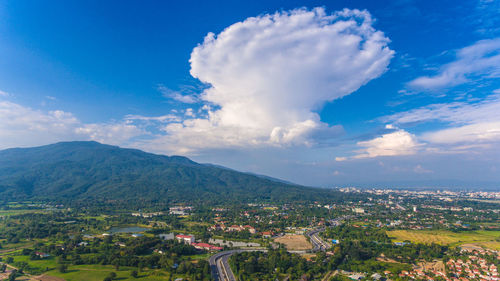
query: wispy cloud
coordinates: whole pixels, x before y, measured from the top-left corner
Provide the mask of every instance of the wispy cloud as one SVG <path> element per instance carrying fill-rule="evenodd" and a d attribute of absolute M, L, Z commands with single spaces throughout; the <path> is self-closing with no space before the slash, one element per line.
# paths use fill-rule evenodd
<path fill-rule="evenodd" d="M 486 40 L 481 40 L 472 45 L 456 51 L 456 60 L 446 64 L 441 67 L 436 75 L 419 77 L 408 83 L 409 87 L 415 90 L 438 90 L 462 84 L 478 77 L 485 78 L 496 78 L 500 77 L 500 38 Z"/>
<path fill-rule="evenodd" d="M 437 130 L 424 132 L 420 137 L 421 139 L 431 143 L 442 144 L 455 144 L 459 143 L 476 144 L 482 144 L 500 141 L 500 96 L 498 89 L 495 93 L 481 100 L 473 102 L 458 102 L 433 104 L 382 118 L 383 122 L 393 122 L 397 124 L 405 124 L 420 123 L 436 121 L 443 122 L 442 128 Z"/>
<path fill-rule="evenodd" d="M 152 116 L 132 115 L 128 115 L 123 119 L 130 121 L 140 120 L 141 121 L 156 121 L 165 123 L 174 122 L 180 122 L 182 119 L 178 116 L 174 114 L 169 114 L 165 115 L 157 116 Z"/>
<path fill-rule="evenodd" d="M 163 85 L 158 85 L 157 89 L 161 92 L 164 97 L 167 98 L 175 100 L 180 102 L 183 103 L 191 104 L 199 102 L 199 100 L 197 96 L 193 94 L 184 94 L 179 91 L 175 91 L 170 89 Z"/>
<path fill-rule="evenodd" d="M 490 95 L 483 99 L 472 101 L 474 102 L 456 102 L 432 104 L 407 111 L 388 116 L 385 116 L 379 119 L 385 123 L 405 124 L 429 122 L 432 121 L 438 121 L 450 123 L 455 125 L 462 124 L 470 124 L 474 123 L 495 121 L 500 119 L 499 115 L 500 109 L 500 91 L 498 94 L 494 92 L 494 94 Z"/>

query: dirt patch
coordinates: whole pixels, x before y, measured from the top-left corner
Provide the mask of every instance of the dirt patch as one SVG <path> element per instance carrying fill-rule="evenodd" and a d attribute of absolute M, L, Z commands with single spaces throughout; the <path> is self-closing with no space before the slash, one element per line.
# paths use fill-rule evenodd
<path fill-rule="evenodd" d="M 473 251 L 476 250 L 478 251 L 483 250 L 482 247 L 479 246 L 475 244 L 464 244 L 460 246 L 462 249 L 467 250 Z"/>
<path fill-rule="evenodd" d="M 65 281 L 65 279 L 58 277 L 46 275 L 40 275 L 42 276 L 38 276 L 34 277 L 34 280 L 45 281 Z"/>
<path fill-rule="evenodd" d="M 401 263 L 393 259 L 388 258 L 383 254 L 380 255 L 380 256 L 375 259 L 378 261 L 390 263 Z"/>
<path fill-rule="evenodd" d="M 294 251 L 298 251 L 311 249 L 312 247 L 311 243 L 302 235 L 288 234 L 281 237 L 279 237 L 274 240 L 275 242 L 284 244 L 287 249 L 287 250 Z"/>
<path fill-rule="evenodd" d="M 301 257 L 307 260 L 307 261 L 311 261 L 312 259 L 316 257 L 316 254 L 308 253 L 304 253 L 306 254 L 301 254 Z"/>
<path fill-rule="evenodd" d="M 443 262 L 435 260 L 436 261 L 430 262 L 420 262 L 417 264 L 417 268 L 422 270 L 425 271 L 436 271 L 445 272 L 445 267 Z"/>

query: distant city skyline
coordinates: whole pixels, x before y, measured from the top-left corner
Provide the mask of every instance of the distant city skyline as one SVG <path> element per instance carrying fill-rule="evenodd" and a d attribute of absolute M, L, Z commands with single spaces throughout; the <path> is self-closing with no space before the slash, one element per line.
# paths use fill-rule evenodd
<path fill-rule="evenodd" d="M 500 188 L 500 0 L 454 1 L 400 1 L 222 1 L 142 2 L 51 1 L 50 5 L 37 1 L 0 1 L 0 149 L 43 145 L 63 141 L 90 140 L 167 155 L 183 155 L 202 163 L 211 163 L 242 171 L 266 175 L 309 186 L 470 187 Z"/>

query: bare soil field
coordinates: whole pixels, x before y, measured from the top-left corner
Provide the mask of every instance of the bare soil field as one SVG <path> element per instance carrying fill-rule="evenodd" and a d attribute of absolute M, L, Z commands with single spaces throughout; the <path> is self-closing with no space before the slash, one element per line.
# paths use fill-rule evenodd
<path fill-rule="evenodd" d="M 38 276 L 34 277 L 35 280 L 40 281 L 64 281 L 66 280 L 60 277 L 51 276 L 45 275 L 40 275 L 42 276 Z"/>
<path fill-rule="evenodd" d="M 284 244 L 288 251 L 289 250 L 294 251 L 298 251 L 312 249 L 312 247 L 311 243 L 307 240 L 305 236 L 301 235 L 289 234 L 287 234 L 274 240 L 275 242 Z"/>
<path fill-rule="evenodd" d="M 431 262 L 420 262 L 417 264 L 417 268 L 421 269 L 424 271 L 436 271 L 445 272 L 445 267 L 443 261 L 436 261 L 438 260 Z"/>

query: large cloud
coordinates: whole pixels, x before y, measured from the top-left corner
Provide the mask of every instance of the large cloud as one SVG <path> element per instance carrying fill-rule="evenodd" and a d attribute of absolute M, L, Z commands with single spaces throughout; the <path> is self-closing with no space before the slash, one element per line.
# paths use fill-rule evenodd
<path fill-rule="evenodd" d="M 202 44 L 193 49 L 190 60 L 192 76 L 211 86 L 202 93 L 201 100 L 210 105 L 201 117 L 194 117 L 183 122 L 170 124 L 164 128 L 168 136 L 157 140 L 158 144 L 167 143 L 184 153 L 201 148 L 250 145 L 282 145 L 299 144 L 312 145 L 339 134 L 343 129 L 339 126 L 331 127 L 322 122 L 316 112 L 324 103 L 350 94 L 366 83 L 384 73 L 394 53 L 388 46 L 389 39 L 373 28 L 371 15 L 366 11 L 352 10 L 347 9 L 328 15 L 322 7 L 311 10 L 301 9 L 249 18 L 228 27 L 217 35 L 209 33 Z"/>

